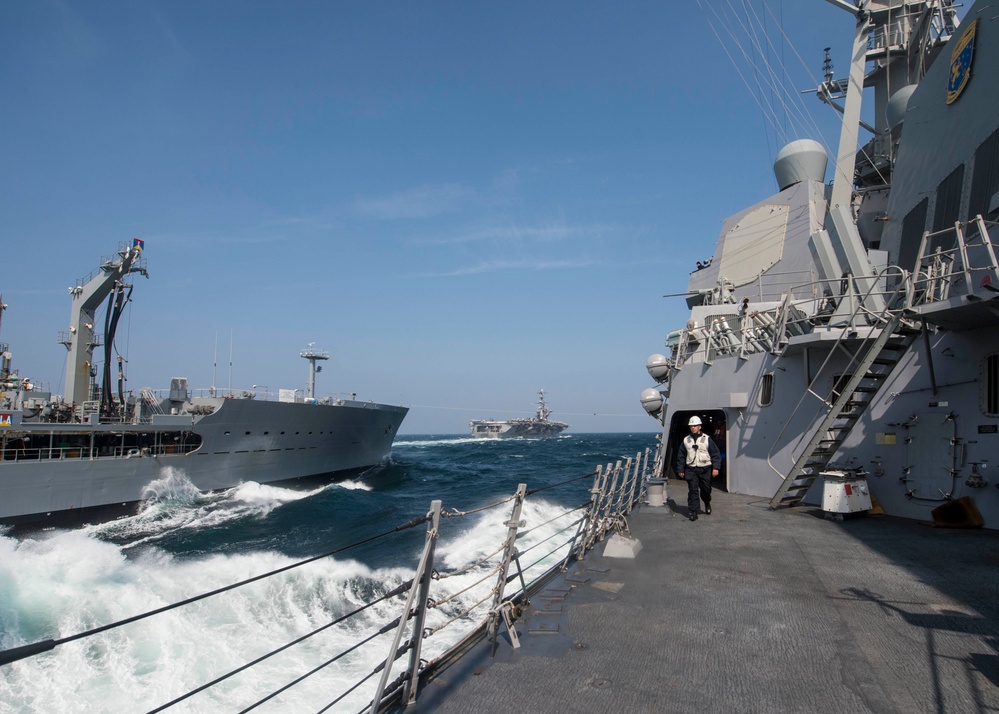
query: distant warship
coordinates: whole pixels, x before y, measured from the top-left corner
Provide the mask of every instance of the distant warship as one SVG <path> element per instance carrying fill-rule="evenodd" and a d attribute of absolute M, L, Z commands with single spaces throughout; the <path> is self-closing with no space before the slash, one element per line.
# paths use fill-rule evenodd
<path fill-rule="evenodd" d="M 470 432 L 473 437 L 486 439 L 493 438 L 543 438 L 554 437 L 569 428 L 569 424 L 561 422 L 548 420 L 552 411 L 547 407 L 544 397 L 544 389 L 539 391 L 539 402 L 535 417 L 510 420 L 471 420 L 470 425 Z"/>
<path fill-rule="evenodd" d="M 135 396 L 125 390 L 120 357 L 117 379 L 112 376 L 115 329 L 133 288 L 127 283 L 130 274 L 146 274 L 142 241 L 138 240 L 124 247 L 71 289 L 72 311 L 70 329 L 58 339 L 68 350 L 65 396 L 53 396 L 12 369 L 8 346 L 0 344 L 0 523 L 32 527 L 106 520 L 133 512 L 171 472 L 181 474 L 201 491 L 229 488 L 245 481 L 268 483 L 320 476 L 336 478 L 374 466 L 386 458 L 408 408 L 344 399 L 315 399 L 314 392 L 316 361 L 328 359 L 328 353 L 310 348 L 300 353 L 310 364 L 308 394 L 303 397 L 300 390 L 279 390 L 280 401 L 257 400 L 255 392 L 223 392 L 212 387 L 205 396 L 192 395 L 186 378 L 172 378 L 169 391 L 160 395 L 147 388 Z M 107 300 L 102 332 L 95 331 L 96 312 Z M 103 361 L 102 378 L 98 383 L 96 365 Z M 103 359 L 94 352 L 103 346 Z"/>

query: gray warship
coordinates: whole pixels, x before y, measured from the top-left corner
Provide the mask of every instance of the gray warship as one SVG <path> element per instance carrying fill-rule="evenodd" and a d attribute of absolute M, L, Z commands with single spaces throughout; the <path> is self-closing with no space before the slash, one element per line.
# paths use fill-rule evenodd
<path fill-rule="evenodd" d="M 310 348 L 300 354 L 309 361 L 308 395 L 300 396 L 301 390 L 280 390 L 280 400 L 258 399 L 255 392 L 219 393 L 213 386 L 205 396 L 194 396 L 186 378 L 172 378 L 169 390 L 161 395 L 146 388 L 136 397 L 125 391 L 120 358 L 116 377 L 112 374 L 115 329 L 134 287 L 127 282 L 134 273 L 148 276 L 143 255 L 143 242 L 137 239 L 103 260 L 97 269 L 70 289 L 72 305 L 70 329 L 58 339 L 68 350 L 65 396 L 51 395 L 12 369 L 12 355 L 7 345 L 0 345 L 0 523 L 23 527 L 76 524 L 105 520 L 134 512 L 172 473 L 183 475 L 200 491 L 222 490 L 246 481 L 269 483 L 319 477 L 338 478 L 375 466 L 386 458 L 408 408 L 344 399 L 315 399 L 316 362 L 328 359 L 328 353 Z M 99 308 L 106 303 L 102 334 L 95 331 Z M 102 361 L 95 351 L 103 346 L 103 375 L 98 383 L 95 365 Z"/>
<path fill-rule="evenodd" d="M 842 113 L 841 134 L 831 184 L 824 183 L 828 156 L 820 143 L 802 138 L 778 152 L 773 167 L 779 191 L 726 219 L 712 256 L 690 273 L 686 300 L 690 318 L 666 335 L 666 354 L 652 354 L 645 366 L 660 386 L 642 392 L 644 408 L 660 422 L 667 453 L 659 475 L 673 476 L 671 463 L 690 416 L 699 416 L 725 456 L 720 482 L 729 492 L 767 498 L 772 509 L 845 497 L 857 500 L 844 513 L 874 509 L 905 518 L 999 529 L 999 474 L 990 473 L 999 460 L 999 279 L 994 236 L 999 237 L 999 96 L 994 87 L 999 62 L 999 28 L 991 3 L 975 2 L 959 21 L 953 2 L 829 1 L 857 16 L 848 78 L 835 79 L 829 61 L 816 95 Z M 863 95 L 873 102 L 873 125 L 860 119 Z"/>
<path fill-rule="evenodd" d="M 483 439 L 510 438 L 548 438 L 557 436 L 562 432 L 569 428 L 570 424 L 550 420 L 551 410 L 546 405 L 543 388 L 539 392 L 539 401 L 535 417 L 510 420 L 471 420 L 470 425 L 470 433 L 472 437 Z"/>

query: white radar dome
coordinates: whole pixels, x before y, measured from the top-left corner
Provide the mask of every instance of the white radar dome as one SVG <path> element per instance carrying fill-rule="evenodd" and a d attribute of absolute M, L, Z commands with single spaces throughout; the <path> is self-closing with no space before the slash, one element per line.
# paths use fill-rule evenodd
<path fill-rule="evenodd" d="M 641 394 L 641 400 L 643 407 L 648 413 L 653 415 L 658 413 L 663 408 L 663 401 L 662 394 L 656 388 L 647 388 Z"/>
<path fill-rule="evenodd" d="M 820 143 L 810 139 L 803 139 L 789 143 L 778 153 L 774 163 L 773 169 L 780 190 L 801 182 L 807 180 L 823 182 L 828 162 L 828 156 Z"/>
<path fill-rule="evenodd" d="M 889 100 L 886 109 L 886 118 L 890 129 L 894 130 L 903 123 L 904 118 L 908 103 L 917 85 L 908 85 L 893 93 Z"/>
<path fill-rule="evenodd" d="M 653 354 L 647 360 L 646 367 L 649 374 L 656 382 L 661 383 L 667 381 L 670 369 L 667 358 L 661 354 Z"/>

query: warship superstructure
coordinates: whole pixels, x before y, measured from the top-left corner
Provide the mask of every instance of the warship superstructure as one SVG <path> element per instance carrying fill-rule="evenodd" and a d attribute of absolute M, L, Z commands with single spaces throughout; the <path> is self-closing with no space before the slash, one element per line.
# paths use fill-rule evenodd
<path fill-rule="evenodd" d="M 485 439 L 506 438 L 546 438 L 558 436 L 562 432 L 569 428 L 569 424 L 548 419 L 552 412 L 545 402 L 544 391 L 542 388 L 539 392 L 539 401 L 535 417 L 510 420 L 471 420 L 470 425 L 470 433 L 472 437 Z"/>
<path fill-rule="evenodd" d="M 99 268 L 71 288 L 72 311 L 70 329 L 58 339 L 68 350 L 65 396 L 51 395 L 12 369 L 12 356 L 6 344 L 0 350 L 0 523 L 27 526 L 101 521 L 134 511 L 137 504 L 155 493 L 156 485 L 172 473 L 184 476 L 200 491 L 225 489 L 243 482 L 274 483 L 312 477 L 339 477 L 377 465 L 387 457 L 399 427 L 408 411 L 405 407 L 341 399 L 316 399 L 314 393 L 316 362 L 329 356 L 311 347 L 300 354 L 309 361 L 309 390 L 280 390 L 278 402 L 258 398 L 255 392 L 220 393 L 213 386 L 204 397 L 192 394 L 186 378 L 174 378 L 164 395 L 143 388 L 138 396 L 126 391 L 121 358 L 113 355 L 116 327 L 132 291 L 129 275 L 147 275 L 142 241 L 136 240 L 102 262 Z M 95 330 L 99 308 L 106 303 L 102 333 Z M 103 348 L 103 375 L 98 382 L 94 365 L 102 361 L 97 348 Z M 117 379 L 111 371 L 117 360 Z"/>
<path fill-rule="evenodd" d="M 976 2 L 959 19 L 952 1 L 828 0 L 857 18 L 848 79 L 834 79 L 829 62 L 817 96 L 842 112 L 841 137 L 830 186 L 824 183 L 828 156 L 820 143 L 806 138 L 792 142 L 777 154 L 774 165 L 779 191 L 725 220 L 713 255 L 690 274 L 686 298 L 690 318 L 667 334 L 667 353 L 650 356 L 646 367 L 660 385 L 641 394 L 645 408 L 661 422 L 668 452 L 660 475 L 672 476 L 671 463 L 690 416 L 698 415 L 725 455 L 721 477 L 729 491 L 768 498 L 773 509 L 818 501 L 834 478 L 866 493 L 886 513 L 924 521 L 949 508 L 955 524 L 999 526 L 999 412 L 999 278 L 996 253 L 999 213 L 999 20 L 992 3 Z M 873 102 L 873 125 L 860 119 L 863 95 Z"/>

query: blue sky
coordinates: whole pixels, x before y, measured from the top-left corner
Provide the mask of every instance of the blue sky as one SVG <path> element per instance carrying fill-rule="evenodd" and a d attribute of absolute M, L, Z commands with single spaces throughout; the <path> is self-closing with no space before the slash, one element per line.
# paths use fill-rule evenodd
<path fill-rule="evenodd" d="M 7 304 L 0 333 L 21 373 L 61 393 L 65 358 L 56 333 L 69 327 L 68 287 L 134 236 L 144 239 L 150 280 L 136 276 L 132 307 L 119 329 L 118 349 L 128 358 L 128 388 L 165 387 L 172 376 L 187 376 L 192 387 L 228 386 L 231 340 L 233 388 L 304 388 L 308 366 L 297 354 L 311 341 L 332 354 L 316 385 L 318 395 L 337 394 L 412 406 L 403 433 L 462 433 L 469 419 L 529 415 L 541 387 L 555 413 L 577 431 L 655 431 L 638 400 L 651 383 L 644 367 L 647 355 L 663 351 L 664 335 L 687 320 L 683 300 L 661 296 L 683 291 L 695 261 L 711 255 L 723 218 L 775 191 L 770 162 L 784 142 L 806 136 L 836 142 L 834 118 L 810 94 L 805 101 L 826 136 L 799 129 L 785 112 L 768 128 L 758 105 L 769 98 L 749 91 L 714 33 L 735 4 L 757 17 L 774 35 L 773 58 L 784 56 L 792 92 L 812 88 L 821 70 L 822 47 L 833 46 L 838 75 L 845 74 L 853 18 L 820 0 L 684 3 L 515 2 L 489 5 L 453 2 L 72 2 L 6 2 L 0 12 L 0 57 L 5 95 L 0 120 L 0 203 L 3 258 L 0 293 Z M 794 47 L 781 43 L 775 20 L 783 19 Z M 726 39 L 728 53 L 756 52 Z"/>

